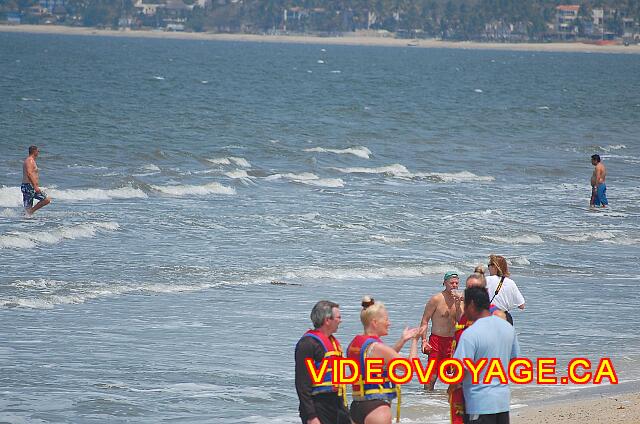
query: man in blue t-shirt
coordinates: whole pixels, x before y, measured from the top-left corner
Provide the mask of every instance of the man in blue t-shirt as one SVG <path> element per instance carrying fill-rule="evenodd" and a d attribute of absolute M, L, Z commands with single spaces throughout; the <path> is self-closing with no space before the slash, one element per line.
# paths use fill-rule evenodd
<path fill-rule="evenodd" d="M 519 356 L 519 345 L 513 326 L 506 321 L 489 313 L 489 306 L 490 302 L 487 290 L 479 287 L 466 288 L 464 295 L 465 303 L 464 313 L 475 322 L 462 334 L 453 357 L 462 361 L 467 358 L 475 363 L 485 357 L 488 361 L 479 374 L 478 384 L 472 384 L 472 374 L 467 369 L 462 383 L 466 409 L 464 419 L 464 424 L 509 424 L 510 392 L 508 384 L 501 383 L 498 378 L 492 378 L 487 385 L 483 382 L 492 360 L 499 360 L 506 376 L 510 360 Z"/>

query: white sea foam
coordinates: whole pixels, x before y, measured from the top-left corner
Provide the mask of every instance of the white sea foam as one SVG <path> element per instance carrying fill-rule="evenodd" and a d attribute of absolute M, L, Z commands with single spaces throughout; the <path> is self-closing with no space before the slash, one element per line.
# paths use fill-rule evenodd
<path fill-rule="evenodd" d="M 240 157 L 226 157 L 222 158 L 218 158 L 206 159 L 210 163 L 221 165 L 230 165 L 232 162 L 238 166 L 246 168 L 250 168 L 251 164 L 244 158 Z"/>
<path fill-rule="evenodd" d="M 245 159 L 241 157 L 229 157 L 229 160 L 237 165 L 242 167 L 249 168 L 251 167 L 251 164 Z"/>
<path fill-rule="evenodd" d="M 72 169 L 90 169 L 103 170 L 107 170 L 110 168 L 103 166 L 96 166 L 88 164 L 79 164 L 75 163 L 77 164 L 71 164 L 67 165 L 67 168 Z"/>
<path fill-rule="evenodd" d="M 21 232 L 15 231 L 0 236 L 0 249 L 6 248 L 19 249 L 33 248 L 42 245 L 48 245 L 57 244 L 67 239 L 73 239 L 90 238 L 95 237 L 99 231 L 115 231 L 119 229 L 119 224 L 115 222 L 98 222 L 94 223 L 90 223 L 62 226 L 49 230 L 33 232 Z"/>
<path fill-rule="evenodd" d="M 508 259 L 508 262 L 515 265 L 529 265 L 531 264 L 529 260 L 524 256 L 517 256 L 519 257 L 515 257 Z"/>
<path fill-rule="evenodd" d="M 381 167 L 360 167 L 338 168 L 332 168 L 340 172 L 350 174 L 350 173 L 373 174 L 385 174 L 399 177 L 403 177 L 410 178 L 413 174 L 410 173 L 406 167 L 400 164 L 392 164 L 392 165 Z"/>
<path fill-rule="evenodd" d="M 140 189 L 129 187 L 121 187 L 123 188 L 111 189 L 90 189 L 64 190 L 52 189 L 46 192 L 56 201 L 77 201 L 122 199 L 143 198 L 147 198 L 146 193 Z"/>
<path fill-rule="evenodd" d="M 0 217 L 10 218 L 19 217 L 22 215 L 24 215 L 23 211 L 16 209 L 7 208 L 0 211 Z"/>
<path fill-rule="evenodd" d="M 472 182 L 476 181 L 481 182 L 487 182 L 496 180 L 493 176 L 479 176 L 470 172 L 466 171 L 462 171 L 455 173 L 421 173 L 413 174 L 413 177 L 422 178 L 434 178 L 443 182 Z"/>
<path fill-rule="evenodd" d="M 546 106 L 541 106 L 536 109 L 540 110 L 550 110 L 550 107 Z"/>
<path fill-rule="evenodd" d="M 238 169 L 236 170 L 225 173 L 226 176 L 233 179 L 246 179 L 250 178 L 246 171 Z"/>
<path fill-rule="evenodd" d="M 2 186 L 0 189 L 0 207 L 17 207 L 22 206 L 22 194 L 19 187 L 12 187 Z"/>
<path fill-rule="evenodd" d="M 151 185 L 152 188 L 162 193 L 177 197 L 191 195 L 202 195 L 219 194 L 232 195 L 236 194 L 236 190 L 231 187 L 224 186 L 216 182 L 203 185 L 179 185 L 165 186 Z"/>
<path fill-rule="evenodd" d="M 387 244 L 401 244 L 406 242 L 409 240 L 404 238 L 381 235 L 374 235 L 370 236 L 371 239 L 377 241 Z"/>
<path fill-rule="evenodd" d="M 313 268 L 291 271 L 284 274 L 284 279 L 327 279 L 338 280 L 381 279 L 393 277 L 394 278 L 404 278 L 430 276 L 442 274 L 456 268 L 448 265 L 435 265 L 431 266 L 412 266 L 384 267 L 376 269 L 339 268 L 335 269 Z"/>
<path fill-rule="evenodd" d="M 303 150 L 306 152 L 332 153 L 339 154 L 351 154 L 365 159 L 369 159 L 369 158 L 372 153 L 369 149 L 363 146 L 357 146 L 352 148 L 340 149 L 336 149 L 317 147 L 306 149 Z"/>
<path fill-rule="evenodd" d="M 160 168 L 156 165 L 151 163 L 144 166 L 143 169 L 149 171 L 160 171 Z"/>
<path fill-rule="evenodd" d="M 560 239 L 571 242 L 584 242 L 594 240 L 609 240 L 615 238 L 615 234 L 605 231 L 594 231 L 592 232 L 585 232 L 570 234 L 561 234 L 556 236 Z"/>
<path fill-rule="evenodd" d="M 284 179 L 294 182 L 313 186 L 333 188 L 337 188 L 344 187 L 344 180 L 337 178 L 322 178 L 312 173 L 303 173 L 299 174 L 287 173 L 285 174 L 276 174 L 266 177 L 265 180 L 270 181 Z"/>
<path fill-rule="evenodd" d="M 628 147 L 627 146 L 623 144 L 620 144 L 616 145 L 609 145 L 602 147 L 603 146 L 598 146 L 600 149 L 606 152 L 609 152 L 613 150 L 618 150 L 625 149 Z"/>
<path fill-rule="evenodd" d="M 625 235 L 622 235 L 618 236 L 614 237 L 616 238 L 610 239 L 602 240 L 603 243 L 610 244 L 628 246 L 640 244 L 640 238 L 636 238 Z"/>
<path fill-rule="evenodd" d="M 153 76 L 153 79 L 158 80 L 164 80 L 166 79 L 162 76 Z"/>
<path fill-rule="evenodd" d="M 12 285 L 23 290 L 31 290 L 35 297 L 15 296 L 0 298 L 0 308 L 17 307 L 36 309 L 53 309 L 56 305 L 73 304 L 80 304 L 97 298 L 118 296 L 128 294 L 164 293 L 169 294 L 204 290 L 222 285 L 222 283 L 209 283 L 190 285 L 164 284 L 154 283 L 131 284 L 113 283 L 109 284 L 92 282 L 70 282 L 43 279 L 39 280 L 16 281 Z"/>
<path fill-rule="evenodd" d="M 479 176 L 467 171 L 463 171 L 455 173 L 412 173 L 404 166 L 400 164 L 393 164 L 388 166 L 371 168 L 363 167 L 337 168 L 332 168 L 340 172 L 347 173 L 378 174 L 382 174 L 392 176 L 397 178 L 416 179 L 431 179 L 443 182 L 486 182 L 496 180 L 491 176 Z"/>
<path fill-rule="evenodd" d="M 209 162 L 214 164 L 225 165 L 230 165 L 231 161 L 227 158 L 214 158 L 212 159 L 205 159 Z"/>
<path fill-rule="evenodd" d="M 509 236 L 481 236 L 483 239 L 494 242 L 498 243 L 507 244 L 541 244 L 545 242 L 539 235 L 533 234 L 527 234 L 529 235 Z"/>

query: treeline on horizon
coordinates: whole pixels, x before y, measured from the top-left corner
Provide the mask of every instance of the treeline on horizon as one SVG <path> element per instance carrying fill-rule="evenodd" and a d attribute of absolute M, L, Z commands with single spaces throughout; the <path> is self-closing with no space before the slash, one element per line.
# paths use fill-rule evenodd
<path fill-rule="evenodd" d="M 465 40 L 486 38 L 489 33 L 519 34 L 528 39 L 540 39 L 552 32 L 550 26 L 555 22 L 556 6 L 562 4 L 580 4 L 580 13 L 576 24 L 580 35 L 585 35 L 584 25 L 591 21 L 591 9 L 605 8 L 605 30 L 616 35 L 623 35 L 623 18 L 630 18 L 640 23 L 640 0 L 593 0 L 566 2 L 555 0 L 308 0 L 215 0 L 204 8 L 196 6 L 191 9 L 174 10 L 159 8 L 155 17 L 144 16 L 135 9 L 133 0 L 65 0 L 65 17 L 60 23 L 69 23 L 68 17 L 73 16 L 74 22 L 89 26 L 122 27 L 122 18 L 135 17 L 133 26 L 162 26 L 162 22 L 171 18 L 185 20 L 186 28 L 193 31 L 260 33 L 286 32 L 335 34 L 359 30 L 384 30 L 409 37 L 432 37 Z M 0 0 L 0 12 L 25 11 L 38 4 L 38 0 Z M 144 3 L 164 3 L 168 0 L 143 0 Z M 197 0 L 181 0 L 185 5 L 194 5 Z"/>

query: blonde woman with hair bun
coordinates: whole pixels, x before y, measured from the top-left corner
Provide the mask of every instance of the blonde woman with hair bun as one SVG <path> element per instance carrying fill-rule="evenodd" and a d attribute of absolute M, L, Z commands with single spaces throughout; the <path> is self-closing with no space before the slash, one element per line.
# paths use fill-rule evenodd
<path fill-rule="evenodd" d="M 384 359 L 383 384 L 364 384 L 362 372 L 357 382 L 352 385 L 353 400 L 350 410 L 351 418 L 355 424 L 388 424 L 392 423 L 391 402 L 398 397 L 397 411 L 396 416 L 399 421 L 400 403 L 400 387 L 389 381 L 387 373 L 387 366 L 394 358 L 403 358 L 399 353 L 407 341 L 411 340 L 411 346 L 409 358 L 417 357 L 417 339 L 420 333 L 419 329 L 405 327 L 400 338 L 393 347 L 386 345 L 380 338 L 388 335 L 391 324 L 386 308 L 382 302 L 376 300 L 369 296 L 364 296 L 362 300 L 362 308 L 360 316 L 364 331 L 362 335 L 357 335 L 351 342 L 347 351 L 349 358 L 358 362 L 361 370 L 365 370 L 364 361 L 369 358 L 379 358 Z"/>

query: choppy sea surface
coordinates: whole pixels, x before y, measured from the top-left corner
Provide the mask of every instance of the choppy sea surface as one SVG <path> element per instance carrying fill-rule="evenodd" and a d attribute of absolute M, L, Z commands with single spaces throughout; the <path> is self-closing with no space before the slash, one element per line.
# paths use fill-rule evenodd
<path fill-rule="evenodd" d="M 523 353 L 531 358 L 555 356 L 563 364 L 573 357 L 611 357 L 621 382 L 638 379 L 640 348 L 637 325 L 640 242 L 640 56 L 356 47 L 0 34 L 0 421 L 14 423 L 155 423 L 159 422 L 298 423 L 293 374 L 293 346 L 309 325 L 309 311 L 317 300 L 328 298 L 340 303 L 344 322 L 338 334 L 344 345 L 361 329 L 358 316 L 360 296 L 368 293 L 387 303 L 393 328 L 386 341 L 393 343 L 405 325 L 417 325 L 427 299 L 440 290 L 443 272 L 454 269 L 466 276 L 492 252 L 509 258 L 513 278 L 526 298 L 527 311 L 513 313 Z M 39 144 L 41 184 L 55 201 L 29 220 L 20 208 L 21 163 L 30 144 Z M 413 382 L 403 390 L 403 423 L 448 422 L 444 384 L 428 396 Z M 590 154 L 599 153 L 608 169 L 609 210 L 589 212 Z M 513 407 L 573 390 L 590 390 L 590 386 L 513 386 Z"/>

